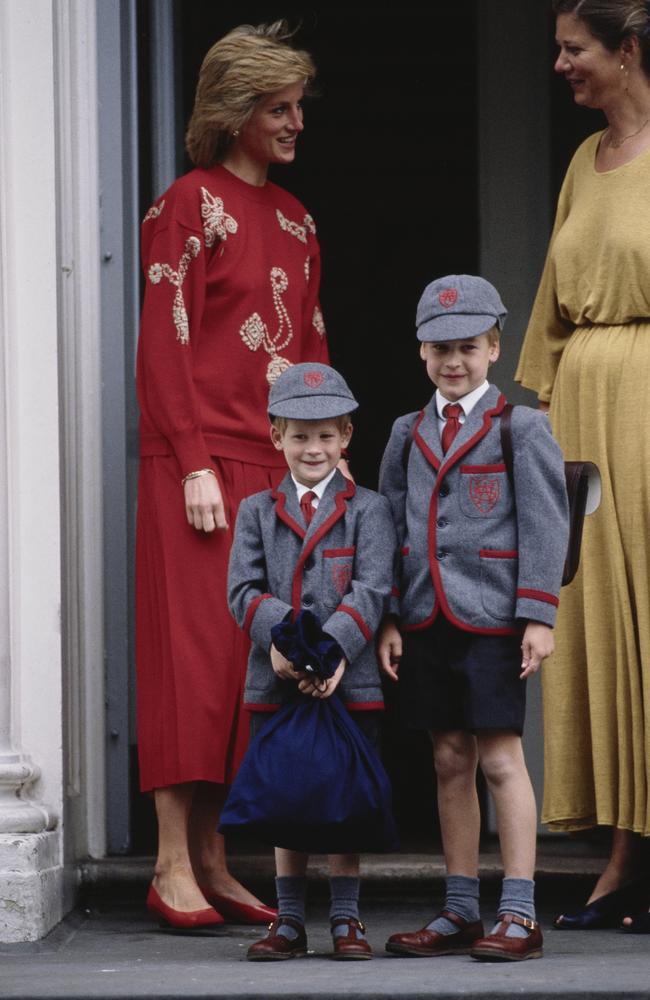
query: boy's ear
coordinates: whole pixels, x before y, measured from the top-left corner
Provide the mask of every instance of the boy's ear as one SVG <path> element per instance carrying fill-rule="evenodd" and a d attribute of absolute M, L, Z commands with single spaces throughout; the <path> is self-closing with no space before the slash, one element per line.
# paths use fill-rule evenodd
<path fill-rule="evenodd" d="M 490 348 L 488 356 L 490 364 L 497 361 L 500 355 L 500 342 L 497 341 L 496 343 L 490 345 Z"/>
<path fill-rule="evenodd" d="M 353 432 L 353 427 L 352 423 L 349 423 L 341 435 L 341 445 L 342 449 L 347 448 L 350 442 Z"/>
<path fill-rule="evenodd" d="M 421 342 L 419 352 L 420 352 L 420 356 L 423 361 L 426 361 L 427 355 L 427 342 Z"/>
<path fill-rule="evenodd" d="M 273 444 L 276 450 L 283 450 L 282 435 L 278 428 L 275 425 L 271 424 L 270 429 L 270 437 Z"/>

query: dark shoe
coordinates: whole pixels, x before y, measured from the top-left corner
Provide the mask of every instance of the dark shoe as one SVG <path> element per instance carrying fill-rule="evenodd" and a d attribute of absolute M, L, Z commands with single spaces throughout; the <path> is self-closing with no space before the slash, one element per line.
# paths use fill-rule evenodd
<path fill-rule="evenodd" d="M 365 926 L 361 921 L 355 918 L 340 917 L 332 920 L 331 925 L 332 932 L 337 926 L 348 925 L 348 934 L 339 936 L 333 936 L 333 953 L 332 958 L 336 960 L 365 960 L 372 959 L 373 955 L 372 948 L 365 938 L 358 939 L 355 932 L 359 930 L 365 935 Z"/>
<path fill-rule="evenodd" d="M 276 910 L 261 903 L 257 904 L 246 904 L 210 891 L 209 889 L 201 887 L 202 891 L 206 898 L 223 916 L 228 923 L 249 924 L 268 924 L 276 918 L 278 914 Z"/>
<path fill-rule="evenodd" d="M 484 928 L 481 921 L 468 922 L 458 915 L 444 909 L 438 916 L 443 917 L 452 922 L 460 928 L 457 932 L 446 935 L 425 928 L 415 932 L 394 934 L 388 940 L 385 947 L 388 952 L 401 955 L 418 956 L 440 956 L 452 954 L 466 954 L 470 953 L 473 943 L 484 936 Z"/>
<path fill-rule="evenodd" d="M 470 953 L 473 958 L 488 961 L 520 961 L 530 959 L 541 958 L 543 954 L 543 937 L 538 923 L 511 913 L 499 914 L 499 923 L 495 931 L 489 935 L 475 942 Z M 507 931 L 510 923 L 515 923 L 526 928 L 529 932 L 526 937 L 507 937 Z"/>
<path fill-rule="evenodd" d="M 556 917 L 553 923 L 556 929 L 571 930 L 601 929 L 618 927 L 623 917 L 647 904 L 650 880 L 647 876 L 626 883 L 617 889 L 598 898 L 580 909 Z"/>
<path fill-rule="evenodd" d="M 622 924 L 620 928 L 622 932 L 630 934 L 650 934 L 650 912 L 646 909 L 640 913 L 632 916 L 630 925 Z"/>
<path fill-rule="evenodd" d="M 161 926 L 183 933 L 190 933 L 216 927 L 224 924 L 224 917 L 210 906 L 196 911 L 177 911 L 164 902 L 153 885 L 150 885 L 146 903 L 148 910 L 159 918 Z"/>
<path fill-rule="evenodd" d="M 268 936 L 250 945 L 247 954 L 247 959 L 251 961 L 276 961 L 306 956 L 307 950 L 307 940 L 304 926 L 292 918 L 279 916 L 270 924 Z M 283 925 L 288 925 L 297 931 L 297 937 L 291 940 L 277 933 L 278 929 Z"/>

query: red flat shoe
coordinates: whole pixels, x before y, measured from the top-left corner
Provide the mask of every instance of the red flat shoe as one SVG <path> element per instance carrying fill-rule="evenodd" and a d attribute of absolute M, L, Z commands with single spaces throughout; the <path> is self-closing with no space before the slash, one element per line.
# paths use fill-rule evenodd
<path fill-rule="evenodd" d="M 171 907 L 162 900 L 154 886 L 150 885 L 146 905 L 149 912 L 158 916 L 161 926 L 180 931 L 193 931 L 216 927 L 225 923 L 223 916 L 211 906 L 200 910 L 192 911 L 180 911 Z"/>
<path fill-rule="evenodd" d="M 274 921 L 278 915 L 278 911 L 263 904 L 246 904 L 210 891 L 208 888 L 200 887 L 206 898 L 225 918 L 227 922 L 243 924 L 268 924 Z"/>

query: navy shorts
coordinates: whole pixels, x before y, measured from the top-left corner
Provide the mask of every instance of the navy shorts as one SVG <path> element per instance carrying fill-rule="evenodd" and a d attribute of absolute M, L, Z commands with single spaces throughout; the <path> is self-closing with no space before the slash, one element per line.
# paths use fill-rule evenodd
<path fill-rule="evenodd" d="M 486 635 L 467 632 L 457 628 L 440 614 L 433 625 L 426 629 L 405 633 L 405 650 L 399 673 L 400 704 L 403 720 L 408 727 L 436 732 L 460 730 L 473 732 L 486 729 L 508 729 L 522 735 L 525 715 L 526 681 L 520 679 L 521 665 L 521 635 Z"/>
<path fill-rule="evenodd" d="M 380 749 L 380 735 L 382 711 L 373 709 L 364 711 L 350 711 L 351 716 L 375 750 L 379 753 Z M 250 736 L 251 740 L 257 735 L 267 720 L 273 716 L 272 712 L 251 711 L 250 716 Z"/>

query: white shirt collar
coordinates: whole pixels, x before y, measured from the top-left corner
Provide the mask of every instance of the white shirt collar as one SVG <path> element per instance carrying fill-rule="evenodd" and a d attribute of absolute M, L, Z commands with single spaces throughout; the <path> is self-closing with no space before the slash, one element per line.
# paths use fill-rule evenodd
<path fill-rule="evenodd" d="M 336 472 L 336 468 L 334 468 L 327 476 L 318 483 L 312 486 L 306 486 L 300 483 L 294 478 L 293 474 L 290 475 L 296 488 L 299 504 L 303 496 L 303 495 L 311 490 L 316 494 L 318 501 L 322 499 L 323 494 L 328 484 Z"/>
<path fill-rule="evenodd" d="M 489 383 L 486 379 L 484 383 L 455 402 L 461 405 L 463 412 L 460 418 L 461 424 L 468 417 L 471 411 L 489 388 Z M 444 407 L 452 401 L 446 399 L 437 388 L 435 395 L 437 413 L 440 420 L 445 421 L 446 419 L 443 414 Z"/>

